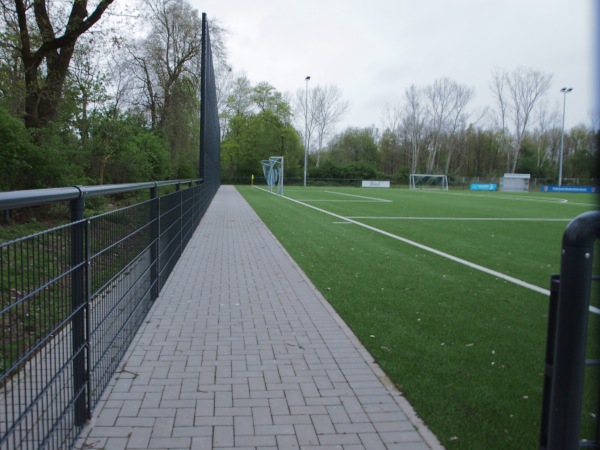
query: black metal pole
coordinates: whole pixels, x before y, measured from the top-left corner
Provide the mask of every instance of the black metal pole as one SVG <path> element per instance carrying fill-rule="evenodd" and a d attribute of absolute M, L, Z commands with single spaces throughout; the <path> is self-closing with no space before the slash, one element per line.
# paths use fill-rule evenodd
<path fill-rule="evenodd" d="M 549 308 L 545 360 L 544 381 L 542 407 L 542 414 L 540 432 L 540 441 L 539 450 L 546 450 L 548 443 L 548 424 L 550 413 L 550 396 L 552 385 L 552 376 L 554 368 L 554 359 L 556 332 L 556 325 L 560 280 L 560 275 L 552 275 L 551 279 L 550 288 Z"/>
<path fill-rule="evenodd" d="M 72 324 L 73 377 L 74 401 L 74 420 L 76 426 L 82 426 L 90 417 L 90 410 L 87 401 L 88 396 L 86 392 L 87 376 L 85 352 L 86 346 L 86 320 L 85 311 L 86 303 L 85 288 L 86 284 L 85 279 L 85 228 L 86 224 L 83 220 L 85 204 L 84 197 L 80 197 L 70 201 L 71 211 L 71 221 L 74 222 L 71 227 L 71 265 L 73 269 L 71 281 L 71 299 L 73 315 Z"/>
<path fill-rule="evenodd" d="M 585 365 L 586 345 L 591 288 L 593 259 L 593 244 L 600 235 L 600 212 L 595 211 L 580 215 L 569 224 L 563 236 L 559 295 L 556 324 L 556 334 L 550 405 L 550 416 L 548 422 L 548 450 L 579 449 L 581 414 Z"/>
<path fill-rule="evenodd" d="M 156 185 L 150 189 L 151 204 L 150 209 L 150 241 L 151 263 L 151 300 L 154 301 L 158 296 L 161 288 L 160 283 L 160 259 L 159 255 L 160 235 L 160 200 L 158 196 L 158 188 Z"/>
<path fill-rule="evenodd" d="M 205 167 L 205 157 L 207 142 L 206 130 L 207 112 L 208 103 L 206 94 L 207 92 L 207 69 L 208 33 L 208 23 L 206 13 L 202 13 L 201 53 L 200 94 L 200 137 L 199 160 L 199 178 L 204 179 L 206 174 Z"/>

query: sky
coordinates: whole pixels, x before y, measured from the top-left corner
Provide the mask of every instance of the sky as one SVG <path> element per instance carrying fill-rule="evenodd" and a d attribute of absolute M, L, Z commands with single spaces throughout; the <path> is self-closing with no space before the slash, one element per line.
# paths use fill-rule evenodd
<path fill-rule="evenodd" d="M 591 127 L 598 108 L 594 106 L 594 55 L 598 50 L 594 44 L 594 0 L 189 0 L 193 7 L 228 30 L 226 41 L 229 63 L 236 74 L 245 73 L 252 83 L 267 81 L 282 93 L 294 94 L 306 88 L 305 77 L 310 76 L 307 87 L 334 85 L 343 90 L 343 98 L 350 103 L 350 108 L 338 126 L 338 132 L 347 126 L 384 128 L 385 106 L 402 106 L 405 90 L 410 86 L 424 87 L 439 79 L 447 77 L 463 85 L 474 88 L 474 97 L 469 106 L 473 112 L 485 106 L 493 106 L 494 98 L 489 87 L 495 70 L 512 71 L 520 67 L 552 75 L 552 83 L 545 100 L 549 108 L 555 108 L 562 114 L 564 96 L 559 89 L 570 86 L 574 90 L 566 95 L 565 128 L 581 124 Z"/>

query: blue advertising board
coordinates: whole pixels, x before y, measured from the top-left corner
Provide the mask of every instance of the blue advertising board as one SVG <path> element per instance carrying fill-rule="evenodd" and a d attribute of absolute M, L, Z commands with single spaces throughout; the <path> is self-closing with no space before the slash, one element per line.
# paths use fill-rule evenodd
<path fill-rule="evenodd" d="M 497 190 L 497 184 L 493 183 L 471 183 L 470 186 L 470 190 L 479 191 L 493 191 Z"/>
<path fill-rule="evenodd" d="M 557 186 L 541 185 L 541 192 L 550 192 L 573 193 L 599 193 L 599 187 L 595 186 Z"/>

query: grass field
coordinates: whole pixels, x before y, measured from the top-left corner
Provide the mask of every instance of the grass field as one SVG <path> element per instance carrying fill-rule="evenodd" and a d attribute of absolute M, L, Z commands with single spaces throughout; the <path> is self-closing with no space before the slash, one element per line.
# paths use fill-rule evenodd
<path fill-rule="evenodd" d="M 561 237 L 569 221 L 583 212 L 596 208 L 597 197 L 581 194 L 510 193 L 455 191 L 412 191 L 401 189 L 322 188 L 287 188 L 283 199 L 258 188 L 243 186 L 240 192 L 349 326 L 447 449 L 536 449 L 538 442 L 550 275 L 559 272 Z"/>

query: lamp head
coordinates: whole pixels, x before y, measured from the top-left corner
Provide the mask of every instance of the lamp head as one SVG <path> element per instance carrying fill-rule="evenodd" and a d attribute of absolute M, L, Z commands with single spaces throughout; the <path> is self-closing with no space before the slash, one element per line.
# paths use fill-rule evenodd
<path fill-rule="evenodd" d="M 566 93 L 570 92 L 574 89 L 572 88 L 563 87 L 561 90 L 561 92 Z"/>
<path fill-rule="evenodd" d="M 308 76 L 304 79 L 306 80 L 310 80 L 310 78 L 312 77 Z"/>

